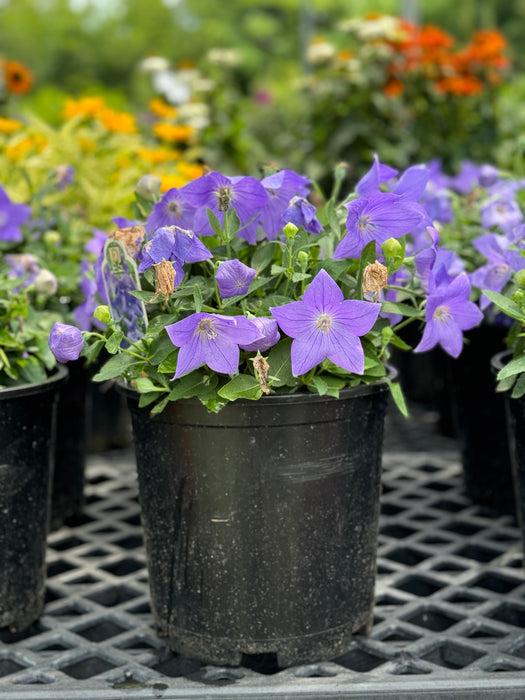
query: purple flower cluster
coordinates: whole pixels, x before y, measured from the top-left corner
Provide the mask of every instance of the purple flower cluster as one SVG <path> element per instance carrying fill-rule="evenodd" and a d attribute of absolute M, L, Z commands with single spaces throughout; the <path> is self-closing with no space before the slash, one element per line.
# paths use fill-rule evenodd
<path fill-rule="evenodd" d="M 31 215 L 31 207 L 28 205 L 13 203 L 4 188 L 0 185 L 0 241 L 7 242 L 19 242 L 23 240 L 23 235 L 20 227 L 25 224 Z"/>

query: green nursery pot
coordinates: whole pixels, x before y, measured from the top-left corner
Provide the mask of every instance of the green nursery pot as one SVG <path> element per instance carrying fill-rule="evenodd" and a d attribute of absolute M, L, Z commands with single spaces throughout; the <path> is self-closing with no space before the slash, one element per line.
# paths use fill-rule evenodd
<path fill-rule="evenodd" d="M 196 399 L 170 403 L 160 415 L 150 416 L 149 409 L 139 407 L 137 392 L 123 387 L 131 411 L 153 615 L 159 632 L 173 650 L 211 664 L 239 665 L 247 655 L 276 654 L 280 667 L 332 658 L 347 650 L 354 633 L 367 633 L 372 625 L 378 527 L 383 428 L 389 386 L 383 381 L 342 390 L 339 399 L 306 393 L 266 396 L 257 401 L 239 400 L 225 406 L 219 413 L 211 413 Z"/>
<path fill-rule="evenodd" d="M 40 616 L 44 605 L 45 587 L 45 563 L 46 541 L 49 519 L 56 408 L 58 389 L 67 376 L 67 370 L 60 366 L 54 375 L 44 382 L 0 390 L 0 628 L 9 626 L 12 631 L 25 629 Z"/>

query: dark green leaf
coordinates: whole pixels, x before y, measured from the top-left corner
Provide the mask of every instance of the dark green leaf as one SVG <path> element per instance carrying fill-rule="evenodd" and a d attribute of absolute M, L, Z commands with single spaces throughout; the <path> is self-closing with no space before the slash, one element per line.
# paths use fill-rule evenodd
<path fill-rule="evenodd" d="M 242 374 L 239 374 L 234 377 L 218 391 L 218 395 L 223 398 L 232 401 L 241 398 L 256 400 L 260 398 L 262 394 L 262 390 L 258 381 L 254 376 Z"/>
<path fill-rule="evenodd" d="M 113 356 L 105 363 L 98 373 L 93 376 L 93 381 L 100 382 L 115 378 L 122 375 L 125 371 L 135 365 L 141 364 L 144 362 L 135 357 L 125 353 L 121 353 Z"/>

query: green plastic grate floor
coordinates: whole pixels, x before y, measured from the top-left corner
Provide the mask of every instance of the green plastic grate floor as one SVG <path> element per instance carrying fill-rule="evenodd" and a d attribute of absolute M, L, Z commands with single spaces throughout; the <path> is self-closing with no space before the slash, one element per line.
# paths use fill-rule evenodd
<path fill-rule="evenodd" d="M 0 629 L 0 696 L 13 700 L 38 699 L 184 698 L 196 700 L 215 698 L 329 698 L 423 700 L 466 698 L 520 700 L 525 699 L 525 582 L 520 535 L 513 519 L 471 503 L 464 491 L 455 440 L 437 435 L 435 414 L 420 410 L 409 424 L 390 412 L 387 421 L 374 628 L 369 637 L 356 638 L 348 652 L 332 661 L 280 670 L 270 657 L 249 657 L 241 668 L 210 667 L 170 652 L 155 632 L 148 601 L 148 588 L 132 449 L 90 455 L 88 461 L 85 511 L 81 523 L 53 532 L 49 538 L 47 600 L 43 617 L 21 635 Z"/>

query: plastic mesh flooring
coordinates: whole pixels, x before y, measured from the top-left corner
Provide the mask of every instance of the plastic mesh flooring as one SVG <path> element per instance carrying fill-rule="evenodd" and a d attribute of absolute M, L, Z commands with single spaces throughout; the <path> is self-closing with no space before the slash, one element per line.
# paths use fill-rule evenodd
<path fill-rule="evenodd" d="M 476 698 L 525 699 L 525 580 L 519 532 L 512 518 L 472 504 L 464 493 L 455 442 L 433 437 L 430 430 L 412 432 L 392 418 L 387 422 L 377 584 L 375 625 L 369 637 L 356 638 L 348 652 L 333 661 L 279 670 L 271 657 L 248 657 L 240 668 L 219 668 L 204 665 L 171 652 L 155 632 L 150 611 L 133 453 L 125 449 L 88 457 L 85 515 L 80 524 L 58 530 L 49 537 L 47 603 L 42 619 L 21 635 L 0 629 L 0 696 L 13 699 L 106 698 L 332 698 L 393 699 Z"/>

